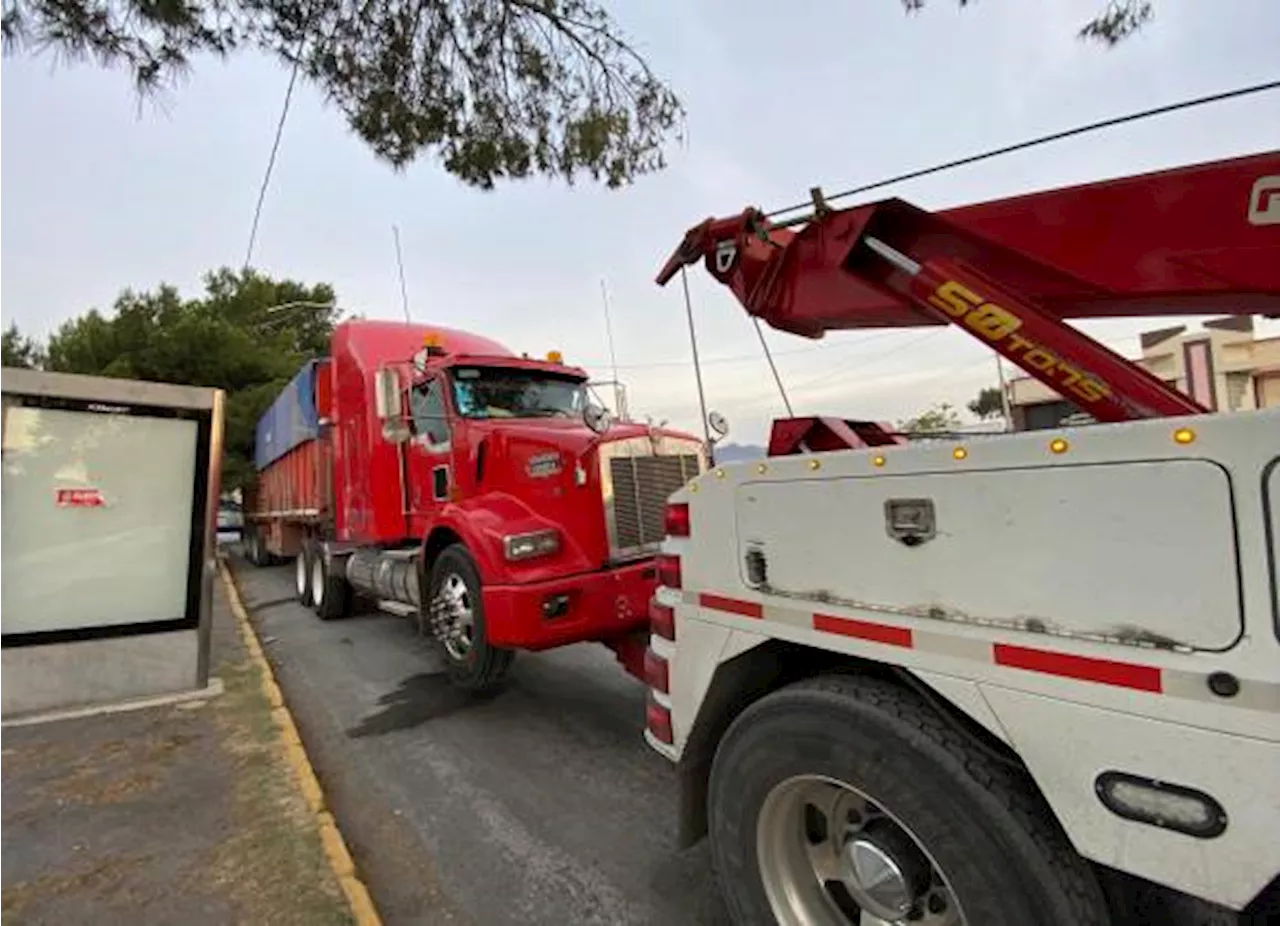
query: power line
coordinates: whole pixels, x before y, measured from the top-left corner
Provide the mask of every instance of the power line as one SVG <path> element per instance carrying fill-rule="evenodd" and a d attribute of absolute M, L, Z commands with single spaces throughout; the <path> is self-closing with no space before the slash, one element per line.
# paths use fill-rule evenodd
<path fill-rule="evenodd" d="M 277 157 L 283 130 L 291 104 L 291 100 L 299 71 L 301 59 L 301 44 L 293 64 L 268 161 L 259 191 L 252 222 L 244 263 L 244 270 L 249 269 L 265 198 Z"/>
<path fill-rule="evenodd" d="M 801 391 L 809 388 L 819 383 L 826 382 L 850 374 L 861 374 L 869 367 L 901 352 L 954 329 L 944 327 L 931 329 L 885 351 L 881 352 L 855 368 L 831 370 L 797 384 L 793 384 L 793 391 Z"/>
<path fill-rule="evenodd" d="M 916 170 L 826 196 L 826 201 L 830 202 L 873 190 L 1021 150 L 1123 124 L 1217 102 L 1280 88 L 1280 80 L 1276 80 L 1191 99 L 1095 122 L 921 169 Z M 769 212 L 765 218 L 771 218 L 782 214 L 812 207 L 812 200 Z"/>
<path fill-rule="evenodd" d="M 849 341 L 833 341 L 816 346 L 777 351 L 773 351 L 774 357 L 808 354 L 830 350 L 861 346 L 895 333 L 895 329 L 876 331 L 861 339 Z M 689 359 L 679 359 L 628 364 L 617 364 L 617 368 L 623 370 L 634 370 L 670 367 L 687 367 L 693 362 Z M 700 359 L 701 366 L 759 361 L 761 355 L 756 353 Z M 598 360 L 577 361 L 577 365 L 587 368 L 603 368 L 612 366 L 611 361 Z"/>
<path fill-rule="evenodd" d="M 895 184 L 1071 137 L 1178 111 L 1272 90 L 1280 89 L 1280 79 L 1181 101 L 1079 126 L 977 154 L 908 172 L 825 196 L 826 203 Z M 623 365 L 624 368 L 639 369 L 663 366 L 684 366 L 689 361 L 669 361 L 640 364 Z M 767 213 L 765 218 L 772 218 L 789 212 L 812 207 L 812 201 L 807 201 Z M 737 362 L 757 359 L 755 355 L 744 355 L 736 357 L 708 358 L 702 364 Z M 773 352 L 775 356 L 809 352 L 842 345 L 833 344 L 812 348 Z M 792 222 L 808 221 L 807 217 Z"/>

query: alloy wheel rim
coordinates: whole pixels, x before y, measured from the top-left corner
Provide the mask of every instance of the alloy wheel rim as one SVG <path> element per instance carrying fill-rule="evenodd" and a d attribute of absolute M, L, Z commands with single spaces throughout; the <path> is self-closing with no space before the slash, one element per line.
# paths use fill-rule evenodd
<path fill-rule="evenodd" d="M 441 641 L 450 657 L 458 661 L 465 660 L 471 652 L 474 644 L 474 612 L 470 592 L 464 579 L 458 573 L 450 573 L 441 582 L 435 600 L 437 612 L 437 626 Z"/>
<path fill-rule="evenodd" d="M 969 926 L 949 880 L 917 836 L 899 820 L 855 786 L 824 776 L 802 775 L 778 783 L 766 797 L 757 822 L 757 852 L 762 883 L 779 926 Z"/>

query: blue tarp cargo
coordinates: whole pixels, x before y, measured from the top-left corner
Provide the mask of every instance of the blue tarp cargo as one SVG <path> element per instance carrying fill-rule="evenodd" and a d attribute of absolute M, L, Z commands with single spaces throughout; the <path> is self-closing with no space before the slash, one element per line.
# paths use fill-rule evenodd
<path fill-rule="evenodd" d="M 313 361 L 306 364 L 275 400 L 257 423 L 255 437 L 255 468 L 261 471 L 299 445 L 317 437 L 320 432 L 316 404 L 316 378 L 317 362 Z"/>

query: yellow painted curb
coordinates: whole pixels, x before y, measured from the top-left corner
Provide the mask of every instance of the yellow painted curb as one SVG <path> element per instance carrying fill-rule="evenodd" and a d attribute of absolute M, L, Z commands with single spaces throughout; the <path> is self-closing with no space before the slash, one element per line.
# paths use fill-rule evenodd
<path fill-rule="evenodd" d="M 381 921 L 368 890 L 355 871 L 354 863 L 335 820 L 327 810 L 324 795 L 269 663 L 266 659 L 256 633 L 249 619 L 230 571 L 223 560 L 219 559 L 218 567 L 228 601 L 251 659 L 260 669 L 264 694 L 269 702 L 285 756 L 309 808 L 314 815 L 327 861 L 349 904 L 357 926 L 381 926 Z"/>

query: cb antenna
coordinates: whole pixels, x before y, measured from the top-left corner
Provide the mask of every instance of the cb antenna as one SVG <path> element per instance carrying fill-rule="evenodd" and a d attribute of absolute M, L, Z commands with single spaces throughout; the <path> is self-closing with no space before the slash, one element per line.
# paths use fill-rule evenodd
<path fill-rule="evenodd" d="M 611 362 L 614 398 L 615 402 L 615 413 L 622 417 L 622 406 L 615 347 L 611 324 L 609 297 L 607 286 L 605 279 L 601 278 L 600 283 L 607 338 Z"/>
<path fill-rule="evenodd" d="M 392 227 L 402 301 L 402 307 L 406 322 L 411 322 L 410 316 L 406 282 L 403 264 L 400 241 L 400 234 L 397 226 L 393 223 Z"/>

